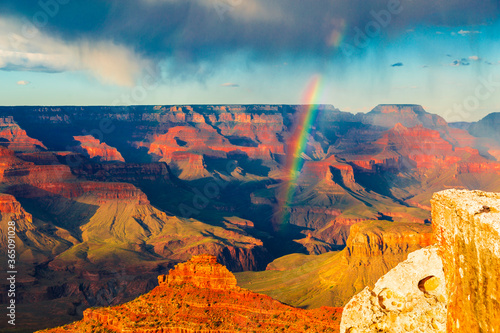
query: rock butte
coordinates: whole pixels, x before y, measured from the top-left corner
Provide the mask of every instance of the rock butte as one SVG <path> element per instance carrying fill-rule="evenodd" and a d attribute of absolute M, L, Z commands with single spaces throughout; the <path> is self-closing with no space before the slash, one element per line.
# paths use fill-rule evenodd
<path fill-rule="evenodd" d="M 159 276 L 159 287 L 133 301 L 114 307 L 85 310 L 83 321 L 44 331 L 46 333 L 106 331 L 111 332 L 133 332 L 142 333 L 183 332 L 190 333 L 201 332 L 208 333 L 231 332 L 240 330 L 255 332 L 337 332 L 341 309 L 325 307 L 313 310 L 304 310 L 285 305 L 267 296 L 254 293 L 238 287 L 234 275 L 216 261 L 215 256 L 202 255 L 194 257 L 187 262 L 179 264 L 167 275 Z"/>

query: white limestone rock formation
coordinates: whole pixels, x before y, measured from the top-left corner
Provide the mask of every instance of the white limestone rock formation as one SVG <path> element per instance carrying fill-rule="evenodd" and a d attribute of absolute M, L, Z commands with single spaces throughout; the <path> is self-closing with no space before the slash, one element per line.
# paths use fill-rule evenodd
<path fill-rule="evenodd" d="M 407 260 L 399 264 L 385 275 L 378 280 L 373 289 L 367 287 L 351 299 L 344 308 L 340 329 L 340 333 L 362 333 L 377 332 L 400 333 L 404 332 L 419 333 L 445 332 L 447 311 L 447 303 L 445 283 L 442 261 L 438 254 L 435 245 L 410 253 Z"/>

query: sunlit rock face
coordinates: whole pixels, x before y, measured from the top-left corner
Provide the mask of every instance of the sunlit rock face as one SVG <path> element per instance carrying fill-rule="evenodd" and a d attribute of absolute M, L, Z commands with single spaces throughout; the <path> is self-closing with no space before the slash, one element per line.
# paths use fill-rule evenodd
<path fill-rule="evenodd" d="M 338 332 L 338 324 L 341 308 L 324 307 L 312 310 L 299 309 L 281 303 L 268 296 L 255 293 L 237 286 L 235 277 L 225 266 L 218 264 L 215 256 L 201 255 L 192 257 L 188 262 L 179 264 L 166 275 L 158 276 L 159 286 L 148 293 L 130 302 L 113 307 L 85 309 L 83 320 L 61 327 L 44 331 L 53 333 L 72 332 L 122 332 L 153 333 L 174 332 L 185 333 L 206 332 L 217 333 L 242 331 L 249 332 Z"/>
<path fill-rule="evenodd" d="M 112 147 L 90 135 L 83 136 L 74 136 L 75 141 L 79 142 L 79 146 L 74 149 L 83 153 L 92 159 L 103 162 L 109 162 L 114 161 L 125 162 L 125 161 L 120 152 L 116 148 Z"/>
<path fill-rule="evenodd" d="M 194 256 L 189 262 L 178 264 L 175 269 L 171 271 L 169 275 L 162 275 L 158 277 L 159 286 L 167 286 L 172 287 L 177 286 L 181 286 L 185 284 L 191 284 L 199 288 L 220 289 L 237 289 L 237 282 L 235 276 L 224 266 L 217 263 L 217 259 L 215 256 L 207 255 L 201 255 L 197 256 Z"/>
<path fill-rule="evenodd" d="M 345 306 L 342 318 L 340 332 L 395 332 L 444 332 L 446 321 L 446 290 L 442 262 L 437 253 L 437 247 L 431 246 L 414 252 L 408 255 L 408 259 L 398 265 L 378 280 L 373 289 L 366 287 L 363 291 L 352 298 Z"/>
<path fill-rule="evenodd" d="M 498 332 L 500 327 L 500 304 L 498 300 L 500 296 L 500 194 L 483 192 L 451 189 L 435 193 L 431 201 L 433 228 L 437 244 L 411 253 L 406 261 L 400 264 L 380 279 L 373 289 L 366 288 L 349 302 L 344 309 L 340 332 Z"/>
<path fill-rule="evenodd" d="M 28 136 L 25 130 L 21 129 L 17 123 L 14 120 L 12 116 L 7 117 L 0 117 L 0 137 L 3 145 L 16 152 L 32 152 L 39 151 L 47 149 L 46 148 L 43 143 L 36 139 L 34 139 Z"/>
<path fill-rule="evenodd" d="M 432 201 L 433 228 L 437 239 L 438 252 L 443 261 L 444 271 L 447 287 L 447 295 L 449 299 L 447 322 L 447 332 L 500 332 L 500 278 L 500 194 L 477 191 L 453 190 L 447 190 L 434 194 Z"/>

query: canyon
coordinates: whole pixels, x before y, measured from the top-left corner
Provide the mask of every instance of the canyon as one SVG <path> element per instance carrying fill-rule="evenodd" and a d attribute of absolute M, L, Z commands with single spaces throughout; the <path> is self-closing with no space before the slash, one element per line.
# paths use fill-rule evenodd
<path fill-rule="evenodd" d="M 346 247 L 341 251 L 328 252 L 320 255 L 293 254 L 279 258 L 269 264 L 264 272 L 245 272 L 235 273 L 238 280 L 238 285 L 256 292 L 268 295 L 287 304 L 308 309 L 316 308 L 322 306 L 343 307 L 350 298 L 367 286 L 373 286 L 378 279 L 399 263 L 407 258 L 408 254 L 414 251 L 431 245 L 434 241 L 434 236 L 430 225 L 400 222 L 380 221 L 365 221 L 352 225 Z"/>
<path fill-rule="evenodd" d="M 499 304 L 496 298 L 499 290 L 498 270 L 500 262 L 499 241 L 500 194 L 452 189 L 435 193 L 432 200 L 433 230 L 409 232 L 408 226 L 389 226 L 390 222 L 357 224 L 352 230 L 343 258 L 348 262 L 368 260 L 371 265 L 380 266 L 375 257 L 388 257 L 405 254 L 405 259 L 396 264 L 374 283 L 370 283 L 348 301 L 344 308 L 324 306 L 306 310 L 286 305 L 268 296 L 243 289 L 234 274 L 218 263 L 216 256 L 206 255 L 193 256 L 189 261 L 178 264 L 166 275 L 158 275 L 158 287 L 132 301 L 116 306 L 85 310 L 82 321 L 39 332 L 51 333 L 100 331 L 117 332 L 232 332 L 240 330 L 258 332 L 334 332 L 347 333 L 370 332 L 426 332 L 433 333 L 472 331 L 477 332 L 495 332 L 498 327 Z M 274 288 L 285 294 L 294 293 L 297 288 L 312 289 L 303 276 L 315 269 L 314 262 L 320 260 L 294 256 L 294 265 L 303 269 L 284 277 L 282 283 L 274 283 Z M 336 278 L 337 272 L 329 275 L 317 269 L 313 275 L 331 283 L 331 287 L 346 288 Z M 285 272 L 291 270 L 290 261 L 283 258 L 270 264 L 267 271 Z M 292 277 L 297 279 L 290 284 L 295 288 L 283 289 L 284 282 Z M 250 280 L 258 283 L 271 277 L 262 275 Z M 327 266 L 331 269 L 336 266 L 330 262 Z M 316 295 L 326 294 L 326 289 Z"/>
<path fill-rule="evenodd" d="M 20 283 L 19 306 L 29 319 L 28 330 L 57 326 L 82 318 L 84 309 L 94 306 L 117 305 L 149 292 L 158 284 L 157 276 L 166 273 L 177 264 L 200 254 L 211 254 L 237 276 L 238 284 L 250 290 L 270 295 L 287 304 L 314 309 L 325 305 L 341 307 L 355 294 L 370 286 L 415 250 L 425 247 L 432 243 L 430 201 L 433 193 L 450 188 L 492 191 L 500 191 L 500 142 L 492 130 L 477 130 L 492 123 L 483 120 L 475 124 L 451 124 L 416 105 L 379 105 L 366 114 L 351 114 L 327 105 L 318 105 L 315 125 L 307 129 L 304 150 L 296 159 L 297 170 L 290 169 L 287 160 L 293 148 L 292 133 L 302 124 L 296 123 L 309 108 L 298 105 L 179 105 L 175 106 L 82 107 L 0 107 L 0 186 L 1 242 L 5 243 L 6 223 L 11 219 L 18 223 L 19 260 L 24 278 Z M 301 281 L 305 287 L 295 289 L 293 274 L 308 272 Z M 44 327 L 37 326 L 50 307 L 54 314 Z"/>

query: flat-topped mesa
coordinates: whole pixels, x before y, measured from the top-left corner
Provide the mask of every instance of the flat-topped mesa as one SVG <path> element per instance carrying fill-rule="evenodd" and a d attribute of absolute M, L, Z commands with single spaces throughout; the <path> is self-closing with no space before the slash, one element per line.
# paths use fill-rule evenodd
<path fill-rule="evenodd" d="M 41 184 L 37 187 L 44 191 L 70 199 L 73 199 L 85 195 L 90 195 L 95 197 L 99 203 L 105 203 L 111 201 L 119 201 L 133 203 L 140 205 L 146 205 L 150 203 L 147 197 L 142 191 L 133 185 L 128 183 L 110 183 L 86 181 L 84 182 L 71 182 L 66 183 L 58 182 Z M 40 194 L 35 192 L 31 196 L 37 196 Z M 43 194 L 47 195 L 48 193 Z"/>
<path fill-rule="evenodd" d="M 387 113 L 413 114 L 420 113 L 426 113 L 426 112 L 421 105 L 407 104 L 378 104 L 372 111 L 372 112 Z"/>
<path fill-rule="evenodd" d="M 211 255 L 197 255 L 199 256 L 194 256 L 187 262 L 178 264 L 174 269 L 170 271 L 168 275 L 160 275 L 158 278 L 159 286 L 171 287 L 182 286 L 189 284 L 193 285 L 198 288 L 223 290 L 230 289 L 238 289 L 237 285 L 237 281 L 234 275 L 224 266 L 218 263 L 216 257 Z"/>
<path fill-rule="evenodd" d="M 345 254 L 348 260 L 365 258 L 365 259 L 379 256 L 396 255 L 404 255 L 411 252 L 430 245 L 434 243 L 434 239 L 431 226 L 422 224 L 380 221 L 368 221 L 353 225 L 350 230 L 350 234 L 346 244 L 346 250 Z"/>
<path fill-rule="evenodd" d="M 390 128 L 399 123 L 407 127 L 413 127 L 417 125 L 422 125 L 427 128 L 433 129 L 442 126 L 447 126 L 446 121 L 441 117 L 437 115 L 428 113 L 419 105 L 405 105 L 396 104 L 390 105 L 378 105 L 371 111 L 364 116 L 365 120 L 374 125 Z"/>
<path fill-rule="evenodd" d="M 433 228 L 437 239 L 438 253 L 443 260 L 444 274 L 446 282 L 448 299 L 447 332 L 497 332 L 500 325 L 500 281 L 499 277 L 500 267 L 500 193 L 488 193 L 480 191 L 448 190 L 435 193 L 432 199 L 432 212 Z"/>

